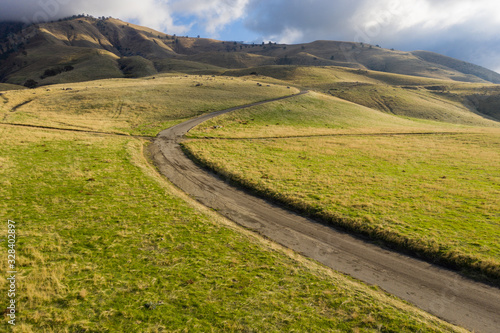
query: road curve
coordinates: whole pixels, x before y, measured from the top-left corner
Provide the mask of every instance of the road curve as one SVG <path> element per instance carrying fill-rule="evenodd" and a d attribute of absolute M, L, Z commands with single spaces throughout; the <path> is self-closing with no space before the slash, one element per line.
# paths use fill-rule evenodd
<path fill-rule="evenodd" d="M 340 272 L 344 273 L 370 284 L 378 286 L 388 292 L 415 305 L 420 308 L 449 322 L 477 332 L 492 333 L 500 333 L 500 290 L 462 277 L 456 273 L 404 255 L 386 250 L 364 241 L 278 207 L 230 185 L 199 167 L 183 153 L 179 144 L 184 140 L 184 135 L 195 126 L 211 118 L 233 111 L 278 100 L 261 102 L 211 113 L 185 122 L 161 132 L 150 147 L 151 154 L 161 173 L 177 186 L 205 205 L 216 210 L 221 214 L 237 223 Z"/>

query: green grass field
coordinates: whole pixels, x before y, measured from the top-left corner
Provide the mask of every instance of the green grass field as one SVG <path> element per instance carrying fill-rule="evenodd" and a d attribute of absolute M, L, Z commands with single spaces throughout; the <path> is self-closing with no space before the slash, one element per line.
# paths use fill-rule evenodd
<path fill-rule="evenodd" d="M 497 239 L 500 229 L 500 178 L 498 173 L 500 140 L 500 130 L 496 128 L 475 127 L 393 116 L 323 95 L 310 94 L 288 100 L 240 111 L 213 119 L 198 126 L 189 135 L 197 140 L 186 142 L 185 146 L 197 160 L 243 185 L 295 209 L 351 230 L 365 234 L 400 248 L 416 252 L 430 259 L 498 279 L 500 275 L 500 249 Z"/>
<path fill-rule="evenodd" d="M 11 84 L 1 83 L 0 84 L 0 92 L 2 92 L 12 90 L 21 90 L 26 89 L 25 87 Z"/>
<path fill-rule="evenodd" d="M 471 128 L 463 125 L 445 123 L 406 117 L 398 117 L 343 100 L 322 94 L 311 92 L 306 95 L 296 97 L 291 100 L 280 101 L 239 111 L 214 118 L 202 124 L 188 133 L 189 138 L 263 138 L 297 136 L 366 133 L 408 133 L 464 131 Z M 490 121 L 491 125 L 497 125 Z"/>
<path fill-rule="evenodd" d="M 249 73 L 257 73 L 259 79 L 267 76 L 285 84 L 290 84 L 305 89 L 309 89 L 327 94 L 390 114 L 436 121 L 467 125 L 488 126 L 497 126 L 490 121 L 475 113 L 476 108 L 484 114 L 492 116 L 498 121 L 500 117 L 498 111 L 500 89 L 498 85 L 479 83 L 464 83 L 447 80 L 436 79 L 356 69 L 333 67 L 266 66 L 262 67 L 229 71 L 225 74 L 255 79 L 255 75 Z"/>
<path fill-rule="evenodd" d="M 74 129 L 121 133 L 136 135 L 154 136 L 161 130 L 195 116 L 208 112 L 296 93 L 298 90 L 276 85 L 259 87 L 254 81 L 223 77 L 201 76 L 184 76 L 164 75 L 153 78 L 135 79 L 113 79 L 53 86 L 27 90 L 6 92 L 0 98 L 0 119 L 5 123 L 14 123 Z"/>
<path fill-rule="evenodd" d="M 0 125 L 0 218 L 5 224 L 3 229 L 6 236 L 8 219 L 16 221 L 17 323 L 13 332 L 184 332 L 288 331 L 307 332 L 464 332 L 373 287 L 369 287 L 326 268 L 244 230 L 198 204 L 175 188 L 160 176 L 143 155 L 143 146 L 147 141 L 129 137 L 91 134 Z M 69 92 L 51 88 L 35 101 L 20 108 L 30 123 L 52 125 L 58 119 L 64 119 L 67 128 L 79 128 L 84 122 L 93 130 L 113 130 L 115 125 L 106 114 L 103 124 L 95 124 L 85 111 L 88 100 L 73 100 L 71 109 L 62 108 L 53 114 L 47 110 Z M 3 115 L 12 116 L 8 108 L 26 99 L 26 95 L 9 95 Z M 133 94 L 149 89 L 144 85 L 135 87 L 127 80 L 121 83 L 113 80 L 109 85 L 128 85 Z M 209 104 L 224 107 L 229 103 L 247 102 L 260 94 L 235 100 Z M 0 293 L 6 296 L 8 287 L 6 279 L 0 279 Z M 196 114 L 188 110 L 176 117 L 186 118 Z M 0 258 L 1 267 L 7 267 L 7 255 Z M 0 306 L 5 308 L 8 300 L 3 297 Z M 179 92 L 186 86 L 179 78 Z M 47 107 L 36 113 L 35 105 Z M 149 96 L 158 94 L 155 85 Z M 136 97 L 131 103 L 144 103 Z M 39 89 L 28 93 L 42 94 Z M 273 94 L 282 94 L 277 88 Z"/>
<path fill-rule="evenodd" d="M 202 114 L 312 90 L 308 94 L 227 114 L 204 123 L 190 133 L 191 139 L 183 147 L 196 160 L 257 193 L 300 212 L 392 246 L 461 269 L 470 274 L 496 283 L 500 282 L 500 176 L 498 170 L 500 163 L 500 87 L 483 82 L 482 77 L 500 80 L 492 72 L 431 53 L 412 54 L 353 43 L 319 41 L 303 45 L 252 46 L 206 39 L 171 36 L 114 19 L 81 19 L 33 25 L 22 34 L 23 47 L 4 61 L 2 79 L 12 84 L 0 84 L 0 199 L 0 240 L 7 240 L 8 220 L 16 221 L 16 327 L 9 327 L 5 316 L 0 331 L 34 332 L 466 332 L 379 290 L 349 278 L 242 228 L 187 196 L 161 176 L 144 153 L 150 141 L 162 130 Z M 0 294 L 5 296 L 10 287 L 6 279 L 0 277 Z M 0 260 L 3 273 L 9 265 L 6 246 Z M 25 90 L 24 83 L 35 79 L 39 88 Z M 352 46 L 352 63 L 342 47 Z M 365 66 L 393 72 L 387 73 L 365 70 Z M 1 297 L 0 307 L 7 308 L 8 298 Z M 305 66 L 276 66 L 279 62 Z"/>

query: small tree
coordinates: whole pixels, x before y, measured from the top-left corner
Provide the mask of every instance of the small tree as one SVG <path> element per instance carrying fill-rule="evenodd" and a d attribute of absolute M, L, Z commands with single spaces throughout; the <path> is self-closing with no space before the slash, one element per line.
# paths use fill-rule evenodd
<path fill-rule="evenodd" d="M 30 79 L 28 80 L 24 83 L 25 88 L 26 87 L 32 89 L 36 88 L 38 86 L 38 82 L 34 81 L 36 80 Z"/>

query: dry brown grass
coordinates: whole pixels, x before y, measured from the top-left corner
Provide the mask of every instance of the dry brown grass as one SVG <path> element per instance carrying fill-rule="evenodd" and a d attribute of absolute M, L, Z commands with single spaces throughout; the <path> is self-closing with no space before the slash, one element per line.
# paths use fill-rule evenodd
<path fill-rule="evenodd" d="M 229 331 L 233 328 L 243 330 L 305 330 L 312 331 L 366 329 L 378 329 L 415 331 L 420 329 L 432 331 L 465 332 L 395 298 L 330 270 L 240 228 L 196 203 L 166 182 L 146 161 L 142 153 L 142 141 L 134 139 L 8 127 L 0 127 L 2 156 L 8 156 L 8 162 L 1 161 L 0 179 L 11 183 L 0 188 L 2 199 L 1 219 L 14 216 L 19 226 L 20 241 L 18 250 L 19 280 L 18 286 L 19 316 L 14 332 L 135 331 L 155 332 L 160 330 Z M 0 279 L 0 292 L 5 293 L 5 279 Z M 6 257 L 1 256 L 0 263 L 4 268 Z M 97 180 L 88 182 L 89 176 Z"/>
<path fill-rule="evenodd" d="M 185 143 L 188 150 L 201 162 L 245 186 L 295 209 L 343 227 L 381 239 L 403 250 L 409 250 L 445 264 L 485 274 L 496 280 L 500 275 L 500 250 L 492 236 L 498 234 L 498 178 L 495 171 L 498 163 L 498 124 L 490 121 L 491 127 L 476 127 L 397 117 L 316 93 L 235 112 L 215 118 L 195 128 L 190 135 L 201 140 Z M 207 137 L 222 139 L 202 141 Z"/>
<path fill-rule="evenodd" d="M 0 118 L 2 122 L 46 126 L 74 129 L 135 134 L 154 136 L 160 131 L 183 120 L 208 112 L 281 96 L 292 94 L 298 90 L 276 85 L 259 87 L 255 81 L 224 77 L 164 75 L 155 78 L 139 79 L 114 79 L 67 85 L 55 85 L 48 88 L 40 88 L 32 90 L 15 91 L 4 93 L 4 103 L 0 105 Z"/>

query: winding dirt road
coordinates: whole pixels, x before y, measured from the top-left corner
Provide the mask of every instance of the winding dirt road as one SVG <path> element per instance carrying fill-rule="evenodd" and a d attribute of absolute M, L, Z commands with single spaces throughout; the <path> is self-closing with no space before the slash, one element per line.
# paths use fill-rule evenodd
<path fill-rule="evenodd" d="M 150 151 L 158 168 L 170 181 L 205 205 L 214 209 L 226 217 L 272 240 L 318 261 L 338 271 L 352 276 L 369 284 L 375 285 L 449 322 L 477 332 L 492 333 L 500 333 L 500 290 L 483 284 L 468 280 L 453 272 L 407 256 L 385 250 L 356 238 L 290 212 L 251 195 L 226 183 L 212 174 L 199 167 L 182 152 L 179 143 L 184 140 L 184 135 L 195 126 L 209 119 L 225 113 L 252 106 L 274 101 L 277 99 L 224 110 L 190 120 L 161 132 L 150 147 Z"/>

